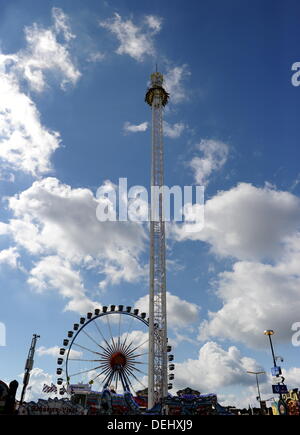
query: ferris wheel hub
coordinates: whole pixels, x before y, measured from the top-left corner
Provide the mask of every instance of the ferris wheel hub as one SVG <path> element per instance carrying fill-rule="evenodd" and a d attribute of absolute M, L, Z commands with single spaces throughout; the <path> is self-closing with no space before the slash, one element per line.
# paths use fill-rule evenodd
<path fill-rule="evenodd" d="M 110 365 L 113 370 L 118 370 L 125 367 L 127 362 L 127 359 L 124 353 L 117 351 L 112 354 L 109 361 Z"/>

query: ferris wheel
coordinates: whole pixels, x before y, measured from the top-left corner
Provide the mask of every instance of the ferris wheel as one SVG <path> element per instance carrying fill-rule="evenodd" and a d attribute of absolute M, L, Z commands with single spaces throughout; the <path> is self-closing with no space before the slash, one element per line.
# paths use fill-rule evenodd
<path fill-rule="evenodd" d="M 143 312 L 139 314 L 139 310 L 129 306 L 117 305 L 111 305 L 110 307 L 104 306 L 100 309 L 95 309 L 94 313 L 88 312 L 86 316 L 80 318 L 79 323 L 75 323 L 72 330 L 68 330 L 68 338 L 63 339 L 63 345 L 60 349 L 60 354 L 57 360 L 58 366 L 56 373 L 60 376 L 57 380 L 58 385 L 66 384 L 68 387 L 75 384 L 92 385 L 94 389 L 100 391 L 106 388 L 110 388 L 117 393 L 128 391 L 134 393 L 139 390 L 148 388 L 148 349 L 149 341 L 148 320 Z M 61 386 L 60 393 L 64 395 L 65 388 Z M 169 364 L 169 369 L 174 370 L 174 364 Z M 173 361 L 173 355 L 169 355 L 169 361 Z M 168 379 L 173 379 L 175 375 L 171 374 Z M 169 345 L 167 351 L 172 350 Z M 173 388 L 171 383 L 168 388 Z"/>

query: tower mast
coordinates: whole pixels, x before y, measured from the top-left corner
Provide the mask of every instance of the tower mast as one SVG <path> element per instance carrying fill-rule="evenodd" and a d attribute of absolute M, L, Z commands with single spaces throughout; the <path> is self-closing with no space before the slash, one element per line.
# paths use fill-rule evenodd
<path fill-rule="evenodd" d="M 25 371 L 23 381 L 23 385 L 20 402 L 20 406 L 22 404 L 25 396 L 26 389 L 28 385 L 30 377 L 30 373 L 33 367 L 34 362 L 33 358 L 34 358 L 35 349 L 37 340 L 40 336 L 36 334 L 33 334 L 33 336 L 31 344 L 26 362 L 25 369 Z"/>
<path fill-rule="evenodd" d="M 152 107 L 152 153 L 151 176 L 151 206 L 150 229 L 150 279 L 149 302 L 149 353 L 148 376 L 148 408 L 151 408 L 162 399 L 167 396 L 168 387 L 167 370 L 167 330 L 166 297 L 165 232 L 164 213 L 163 190 L 164 183 L 163 116 L 163 108 L 168 102 L 168 94 L 163 87 L 163 75 L 157 71 L 151 75 L 151 85 L 146 94 L 145 101 Z M 160 188 L 158 193 L 156 188 Z"/>

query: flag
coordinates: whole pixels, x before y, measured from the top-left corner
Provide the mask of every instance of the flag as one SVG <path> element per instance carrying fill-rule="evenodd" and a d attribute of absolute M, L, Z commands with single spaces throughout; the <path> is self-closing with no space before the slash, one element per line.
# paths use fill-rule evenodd
<path fill-rule="evenodd" d="M 53 392 L 57 393 L 57 387 L 52 383 L 51 382 L 50 392 Z"/>
<path fill-rule="evenodd" d="M 48 392 L 48 388 L 49 388 L 45 383 L 43 386 L 42 392 L 46 392 L 44 393 Z"/>
<path fill-rule="evenodd" d="M 60 391 L 62 394 L 67 393 L 67 391 L 64 385 L 60 390 Z"/>
<path fill-rule="evenodd" d="M 50 386 L 49 386 L 46 384 L 44 384 L 43 387 L 42 392 L 47 393 L 52 393 L 50 392 L 54 391 L 52 386 L 54 386 L 56 388 L 53 384 Z"/>

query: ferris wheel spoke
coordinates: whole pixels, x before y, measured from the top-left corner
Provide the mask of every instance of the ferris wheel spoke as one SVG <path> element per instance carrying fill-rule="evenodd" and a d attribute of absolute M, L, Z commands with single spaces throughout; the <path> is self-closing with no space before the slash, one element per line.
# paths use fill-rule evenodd
<path fill-rule="evenodd" d="M 98 343 L 97 342 L 94 338 L 83 329 L 82 332 L 91 340 L 99 347 L 105 352 L 108 353 L 107 349 L 106 349 Z"/>
<path fill-rule="evenodd" d="M 114 374 L 114 372 L 109 371 L 109 372 L 106 376 L 102 383 L 104 384 L 104 388 L 105 388 L 109 385 L 110 385 L 111 382 L 113 378 Z M 107 382 L 106 380 L 107 378 Z"/>
<path fill-rule="evenodd" d="M 129 370 L 134 370 L 138 372 L 139 373 L 144 374 L 142 375 L 147 376 L 147 373 L 146 373 L 134 366 L 130 367 L 129 366 Z"/>
<path fill-rule="evenodd" d="M 139 345 L 132 349 L 129 349 L 128 355 L 130 355 L 136 350 L 142 346 L 149 341 L 149 338 L 146 339 L 148 340 L 146 340 Z M 131 342 L 130 345 L 131 347 L 131 344 L 134 342 Z"/>
<path fill-rule="evenodd" d="M 131 358 L 136 358 L 142 356 L 147 355 L 150 353 L 148 352 L 144 352 L 146 353 L 136 354 L 132 357 L 128 357 Z"/>
<path fill-rule="evenodd" d="M 138 358 L 144 355 L 147 355 L 148 353 L 148 352 L 146 353 L 136 354 L 134 353 L 129 355 L 128 353 L 127 355 L 127 359 L 131 361 L 135 361 Z"/>
<path fill-rule="evenodd" d="M 86 350 L 92 353 L 102 356 L 102 354 L 98 352 L 92 350 L 77 343 L 73 343 L 73 345 L 80 348 L 84 350 Z"/>
<path fill-rule="evenodd" d="M 136 389 L 133 385 L 130 379 L 129 380 L 129 384 L 131 388 L 131 389 L 136 396 Z M 130 393 L 130 390 L 129 391 Z"/>
<path fill-rule="evenodd" d="M 130 378 L 124 370 L 122 373 L 122 374 L 124 378 L 125 382 L 124 388 L 125 386 L 127 390 L 130 386 L 132 390 L 135 394 L 136 394 L 135 390 L 131 382 Z"/>
<path fill-rule="evenodd" d="M 120 347 L 120 351 L 125 352 L 126 350 L 126 337 L 125 340 L 121 343 Z"/>
<path fill-rule="evenodd" d="M 105 361 L 100 359 L 95 360 L 97 359 L 87 359 L 73 358 L 69 358 L 69 361 L 77 361 L 92 362 L 98 362 Z"/>
<path fill-rule="evenodd" d="M 131 353 L 132 348 L 131 348 L 133 344 L 134 341 L 133 340 L 128 344 L 127 344 L 124 350 L 129 356 L 129 352 Z"/>
<path fill-rule="evenodd" d="M 127 333 L 127 334 L 124 341 L 124 346 L 126 343 L 130 332 L 131 332 L 133 324 L 134 316 L 131 316 L 131 318 Z"/>
<path fill-rule="evenodd" d="M 117 372 L 116 381 L 116 392 L 117 394 L 118 384 L 119 372 Z"/>
<path fill-rule="evenodd" d="M 92 377 L 92 381 L 93 381 L 103 374 L 107 374 L 106 373 L 111 370 L 110 369 L 108 366 L 107 368 L 103 370 L 99 373 L 93 378 Z"/>
<path fill-rule="evenodd" d="M 124 368 L 123 369 L 120 373 L 120 379 L 121 379 L 124 390 L 128 390 L 129 386 L 131 385 L 130 383 L 130 379 L 127 374 Z"/>
<path fill-rule="evenodd" d="M 109 315 L 107 315 L 106 318 L 107 318 L 107 322 L 111 338 L 113 346 L 112 347 L 114 352 L 116 349 L 116 347 L 113 336 L 110 323 L 109 319 Z"/>
<path fill-rule="evenodd" d="M 91 369 L 86 370 L 78 372 L 79 373 L 70 374 L 69 377 L 73 377 L 78 375 L 81 374 L 87 373 L 97 369 L 102 367 L 100 366 L 96 366 L 98 367 L 95 367 Z"/>
<path fill-rule="evenodd" d="M 132 341 L 128 344 L 125 343 L 125 340 L 123 343 L 122 350 L 123 352 L 127 352 L 130 348 L 131 344 L 132 346 Z"/>
<path fill-rule="evenodd" d="M 120 382 L 122 385 L 124 391 L 128 390 L 127 389 L 125 380 L 124 375 L 122 370 L 119 374 L 119 378 Z"/>
<path fill-rule="evenodd" d="M 143 387 L 143 388 L 147 388 L 146 387 L 135 375 L 132 371 L 127 369 L 132 377 L 138 381 Z"/>
<path fill-rule="evenodd" d="M 96 328 L 104 341 L 109 348 L 111 348 L 110 344 L 108 342 L 102 333 L 96 321 L 95 324 L 94 322 Z"/>
<path fill-rule="evenodd" d="M 115 372 L 114 380 L 113 381 L 115 384 L 115 390 L 117 394 L 117 388 L 118 380 L 119 372 L 117 372 L 119 371 Z"/>
<path fill-rule="evenodd" d="M 120 348 L 120 344 L 121 330 L 121 319 L 122 317 L 119 313 L 119 321 L 118 336 L 118 348 Z"/>
<path fill-rule="evenodd" d="M 127 333 L 124 341 L 122 346 L 122 350 L 124 349 L 128 338 L 130 333 L 132 329 L 134 317 L 132 316 L 131 315 L 131 319 L 129 324 Z"/>
<path fill-rule="evenodd" d="M 102 383 L 104 386 L 105 388 L 107 384 L 108 386 L 108 383 L 106 383 L 106 379 L 112 376 L 110 375 L 112 374 L 110 370 L 106 375 L 102 382 Z"/>

